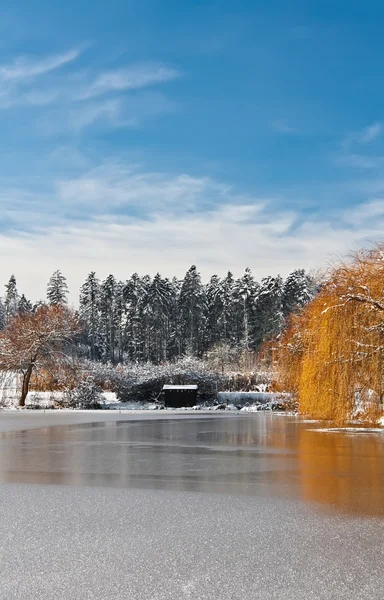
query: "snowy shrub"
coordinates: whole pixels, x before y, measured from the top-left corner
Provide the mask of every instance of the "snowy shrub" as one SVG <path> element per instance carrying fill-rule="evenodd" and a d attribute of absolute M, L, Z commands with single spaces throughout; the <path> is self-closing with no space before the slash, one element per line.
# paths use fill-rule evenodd
<path fill-rule="evenodd" d="M 75 388 L 71 390 L 69 389 L 64 392 L 62 400 L 62 406 L 81 409 L 99 409 L 103 402 L 102 390 L 92 377 L 88 376 Z"/>
<path fill-rule="evenodd" d="M 272 371 L 268 370 L 258 370 L 260 371 L 242 373 L 242 372 L 227 374 L 225 378 L 222 389 L 226 391 L 237 392 L 265 392 L 272 391 L 271 387 L 272 387 L 275 375 Z"/>
<path fill-rule="evenodd" d="M 219 392 L 217 396 L 218 401 L 222 403 L 231 403 L 237 406 L 243 406 L 247 403 L 258 404 L 264 404 L 270 401 L 276 397 L 276 394 L 255 392 Z"/>
<path fill-rule="evenodd" d="M 162 389 L 164 384 L 196 384 L 198 388 L 198 403 L 214 402 L 219 391 L 243 392 L 248 391 L 263 393 L 269 391 L 271 376 L 270 372 L 221 374 L 212 370 L 204 360 L 188 356 L 174 362 L 168 362 L 156 365 L 151 363 L 134 363 L 120 364 L 116 366 L 109 363 L 99 363 L 88 360 L 78 360 L 73 363 L 71 377 L 67 378 L 66 390 L 61 401 L 62 406 L 75 406 L 79 404 L 76 394 L 76 390 L 96 387 L 101 391 L 116 393 L 117 398 L 123 402 L 152 402 L 161 398 Z"/>

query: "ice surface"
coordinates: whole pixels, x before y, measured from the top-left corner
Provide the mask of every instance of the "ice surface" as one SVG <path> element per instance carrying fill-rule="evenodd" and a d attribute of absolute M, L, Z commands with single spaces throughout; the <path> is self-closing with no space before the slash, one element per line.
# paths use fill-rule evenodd
<path fill-rule="evenodd" d="M 293 449 L 287 445 L 301 426 L 297 420 L 268 414 L 248 415 L 225 413 L 183 415 L 156 411 L 118 415 L 115 411 L 95 412 L 28 411 L 23 413 L 0 413 L 0 428 L 23 431 L 1 435 L 1 470 L 21 482 L 29 475 L 37 482 L 57 474 L 63 485 L 1 483 L 0 488 L 0 600 L 331 600 L 381 600 L 383 591 L 384 519 L 367 515 L 353 516 L 307 504 L 299 499 L 236 493 L 230 477 L 245 491 L 251 481 L 256 490 L 264 480 L 249 475 L 260 473 L 265 480 L 281 484 L 282 494 L 291 485 L 303 485 L 304 494 L 323 489 L 323 475 L 340 462 L 324 462 L 327 450 L 336 451 L 340 445 L 333 446 L 334 436 L 324 433 L 313 434 L 304 427 L 298 451 L 300 479 L 293 470 Z M 344 492 L 346 485 L 356 485 L 355 478 L 348 480 L 345 471 L 361 458 L 371 465 L 372 442 L 365 446 L 366 436 L 355 436 L 351 442 L 352 462 L 343 460 L 342 485 L 334 489 Z M 117 476 L 125 470 L 132 475 L 138 472 L 141 489 L 98 486 L 93 477 L 98 474 L 109 479 L 115 470 Z M 205 489 L 222 480 L 221 493 L 155 489 L 154 484 L 175 485 L 175 474 L 190 487 L 203 478 Z M 380 436 L 372 436 L 378 454 L 373 456 L 380 467 Z M 314 451 L 309 442 L 322 444 L 322 455 Z M 379 470 L 377 480 L 378 502 L 382 499 Z M 284 438 L 284 422 L 292 424 Z M 317 474 L 313 466 L 326 469 Z M 343 457 L 348 447 L 341 447 Z M 367 502 L 371 493 L 367 486 Z"/>
<path fill-rule="evenodd" d="M 0 519 L 0 600 L 11 600 L 206 600 L 381 600 L 384 582 L 382 568 L 384 553 L 382 522 L 318 515 L 298 502 L 185 492 L 15 485 L 3 485 L 0 489 L 1 514 Z"/>

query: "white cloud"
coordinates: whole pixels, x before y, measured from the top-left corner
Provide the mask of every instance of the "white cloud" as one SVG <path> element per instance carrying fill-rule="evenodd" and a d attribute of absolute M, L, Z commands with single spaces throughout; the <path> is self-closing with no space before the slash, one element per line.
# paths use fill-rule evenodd
<path fill-rule="evenodd" d="M 39 58 L 21 57 L 16 59 L 10 65 L 0 66 L 0 81 L 7 82 L 19 82 L 23 80 L 28 80 L 55 70 L 73 61 L 78 58 L 81 50 L 73 49 L 67 52 L 43 58 Z"/>
<path fill-rule="evenodd" d="M 368 146 L 378 139 L 384 132 L 384 126 L 381 122 L 376 122 L 358 131 L 351 132 L 345 136 L 341 143 L 341 153 L 333 158 L 333 162 L 337 165 L 348 167 L 355 169 L 382 169 L 384 162 L 383 156 L 372 155 L 372 150 L 369 148 L 364 151 L 364 148 Z"/>
<path fill-rule="evenodd" d="M 57 185 L 58 198 L 66 205 L 81 206 L 99 210 L 136 206 L 143 210 L 159 211 L 171 206 L 173 210 L 182 211 L 194 210 L 198 206 L 207 206 L 220 201 L 224 202 L 235 194 L 227 186 L 207 178 L 193 177 L 187 174 L 172 175 L 156 172 L 144 172 L 137 166 L 118 163 L 110 163 L 91 169 L 79 177 L 59 181 Z"/>
<path fill-rule="evenodd" d="M 38 125 L 40 133 L 47 135 L 53 135 L 64 132 L 77 134 L 96 123 L 104 124 L 109 127 L 135 125 L 135 120 L 130 121 L 123 119 L 123 101 L 118 98 L 110 98 L 97 103 L 93 102 L 81 106 L 73 105 L 65 107 L 60 107 L 45 114 L 38 120 Z"/>
<path fill-rule="evenodd" d="M 63 95 L 64 86 L 47 87 L 44 83 L 46 79 L 59 69 L 64 66 L 75 61 L 81 54 L 81 49 L 73 49 L 67 52 L 46 57 L 37 58 L 25 57 L 16 58 L 10 65 L 0 66 L 0 83 L 2 89 L 0 93 L 0 108 L 5 109 L 24 106 L 28 107 L 35 106 L 47 106 L 61 99 Z"/>
<path fill-rule="evenodd" d="M 344 224 L 337 226 L 326 220 L 317 223 L 305 222 L 293 235 L 288 232 L 293 220 L 283 214 L 258 221 L 240 222 L 228 219 L 229 206 L 224 210 L 219 207 L 208 212 L 180 215 L 168 214 L 154 215 L 151 220 L 135 218 L 96 219 L 81 223 L 67 223 L 38 234 L 5 236 L 0 236 L 0 248 L 2 255 L 1 277 L 6 281 L 11 271 L 16 273 L 23 289 L 33 296 L 41 296 L 50 273 L 59 267 L 67 276 L 74 296 L 89 271 L 96 270 L 102 278 L 112 271 L 119 278 L 125 279 L 134 271 L 153 274 L 158 270 L 165 275 L 182 275 L 192 263 L 196 263 L 206 279 L 214 272 L 223 274 L 229 269 L 239 276 L 246 265 L 250 266 L 258 278 L 279 272 L 285 275 L 291 270 L 298 267 L 314 268 L 324 265 L 331 255 L 348 251 L 356 242 L 382 232 L 382 227 L 350 229 Z M 235 214 L 243 207 L 231 206 L 229 210 Z"/>
<path fill-rule="evenodd" d="M 169 81 L 179 76 L 179 72 L 175 69 L 163 65 L 149 64 L 135 65 L 128 68 L 108 71 L 100 74 L 92 84 L 78 94 L 78 99 L 85 99 L 111 92 L 118 92 L 145 88 L 157 84 Z"/>
<path fill-rule="evenodd" d="M 139 126 L 144 119 L 168 112 L 175 109 L 175 104 L 166 98 L 162 93 L 147 89 L 179 77 L 179 72 L 174 68 L 158 63 L 135 64 L 120 69 L 79 71 L 73 69 L 56 74 L 57 69 L 75 60 L 80 54 L 80 50 L 74 49 L 68 52 L 39 59 L 19 58 L 9 65 L 0 66 L 0 109 L 24 110 L 23 117 L 30 115 L 33 126 L 29 129 L 47 135 L 60 133 L 77 134 L 96 123 L 103 128 L 131 127 Z"/>
<path fill-rule="evenodd" d="M 27 68 L 24 77 L 0 91 L 0 108 L 7 108 L 15 106 L 45 106 L 50 104 L 61 103 L 76 105 L 84 107 L 92 106 L 88 101 L 92 101 L 95 106 L 94 99 L 101 96 L 118 97 L 127 97 L 127 92 L 152 87 L 179 77 L 179 72 L 175 69 L 159 65 L 134 65 L 129 68 L 102 72 L 94 78 L 88 73 L 80 73 L 76 72 L 57 77 L 53 81 L 35 83 L 32 75 L 27 75 Z M 145 94 L 144 103 L 151 97 L 157 94 Z M 47 71 L 43 71 L 41 75 L 49 73 Z M 140 97 L 141 103 L 144 97 Z M 8 84 L 5 80 L 3 83 Z"/>
<path fill-rule="evenodd" d="M 336 214 L 305 218 L 297 212 L 277 208 L 273 199 L 241 196 L 227 185 L 205 178 L 142 171 L 137 166 L 127 167 L 121 164 L 105 164 L 78 177 L 59 181 L 44 196 L 27 194 L 22 190 L 4 188 L 0 197 L 3 215 L 15 222 L 0 234 L 0 280 L 6 282 L 13 271 L 17 276 L 20 289 L 33 298 L 44 295 L 46 282 L 52 272 L 59 267 L 68 278 L 74 302 L 79 288 L 89 271 L 95 270 L 102 279 L 110 272 L 124 280 L 134 271 L 153 274 L 158 270 L 168 276 L 175 275 L 182 276 L 192 263 L 197 264 L 206 280 L 214 271 L 223 274 L 229 269 L 239 276 L 245 266 L 250 266 L 257 278 L 279 272 L 283 275 L 297 267 L 314 268 L 325 265 L 332 255 L 344 254 L 354 247 L 381 238 L 384 227 L 383 202 L 378 198 Z"/>
<path fill-rule="evenodd" d="M 77 134 L 94 125 L 98 125 L 102 129 L 137 127 L 145 120 L 174 110 L 174 103 L 170 101 L 160 93 L 153 93 L 141 92 L 139 96 L 129 97 L 130 96 L 107 97 L 81 102 L 70 103 L 52 108 L 37 119 L 39 134 L 54 135 L 58 133 L 68 133 Z"/>
<path fill-rule="evenodd" d="M 384 131 L 384 127 L 382 123 L 376 122 L 360 130 L 351 132 L 346 135 L 342 141 L 341 144 L 342 149 L 346 152 L 349 152 L 352 147 L 362 145 L 367 145 L 374 141 L 380 137 Z"/>
<path fill-rule="evenodd" d="M 344 154 L 340 156 L 336 157 L 335 162 L 338 165 L 362 169 L 375 169 L 383 167 L 384 163 L 384 158 L 379 156 L 369 156 L 362 154 Z"/>
<path fill-rule="evenodd" d="M 383 125 L 380 123 L 374 123 L 361 131 L 359 139 L 360 143 L 366 144 L 371 142 L 378 138 L 382 133 L 383 131 Z"/>
<path fill-rule="evenodd" d="M 350 209 L 348 211 L 345 218 L 347 222 L 352 224 L 358 228 L 362 222 L 367 224 L 379 218 L 379 223 L 384 222 L 384 198 L 376 198 L 366 202 Z M 375 226 L 374 222 L 372 226 Z"/>

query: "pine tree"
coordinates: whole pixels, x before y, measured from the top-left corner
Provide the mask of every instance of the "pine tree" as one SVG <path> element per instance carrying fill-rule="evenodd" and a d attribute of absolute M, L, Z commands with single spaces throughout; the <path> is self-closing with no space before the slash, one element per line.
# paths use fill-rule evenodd
<path fill-rule="evenodd" d="M 88 276 L 84 284 L 81 286 L 79 303 L 80 307 L 80 315 L 86 326 L 86 330 L 87 340 L 90 344 L 90 353 L 91 359 L 95 360 L 99 354 L 97 351 L 97 337 L 99 321 L 99 316 L 98 311 L 100 300 L 100 283 L 96 276 L 96 272 L 91 272 Z"/>
<path fill-rule="evenodd" d="M 100 301 L 99 305 L 100 309 L 101 325 L 100 329 L 101 329 L 103 341 L 103 360 L 108 361 L 115 362 L 115 336 L 116 332 L 114 315 L 115 317 L 115 297 L 116 281 L 113 275 L 111 274 L 102 282 L 100 290 Z"/>
<path fill-rule="evenodd" d="M 174 276 L 171 281 L 167 280 L 169 289 L 169 311 L 168 315 L 169 321 L 169 333 L 168 354 L 168 358 L 172 359 L 181 355 L 181 349 L 182 345 L 181 340 L 181 326 L 180 313 L 179 298 L 181 286 L 181 282 Z"/>
<path fill-rule="evenodd" d="M 18 312 L 22 314 L 33 311 L 33 307 L 31 302 L 26 298 L 24 294 L 21 295 L 18 305 Z"/>
<path fill-rule="evenodd" d="M 219 293 L 221 282 L 220 278 L 216 274 L 211 276 L 209 281 L 205 288 L 206 303 L 205 308 L 206 333 L 205 346 L 207 349 L 211 348 L 220 341 L 220 326 L 219 322 L 221 311 L 221 305 Z"/>
<path fill-rule="evenodd" d="M 269 276 L 262 279 L 257 294 L 255 305 L 253 328 L 253 348 L 257 350 L 263 342 L 276 336 L 281 331 L 283 323 L 282 300 L 282 295 L 283 283 L 282 279 L 279 275 L 276 277 Z"/>
<path fill-rule="evenodd" d="M 153 279 L 149 288 L 147 296 L 148 309 L 148 324 L 151 335 L 152 344 L 151 351 L 151 359 L 157 363 L 167 358 L 167 354 L 169 338 L 169 315 L 171 307 L 171 302 L 172 294 L 169 280 L 163 279 L 158 272 Z"/>
<path fill-rule="evenodd" d="M 144 292 L 144 287 L 140 276 L 135 272 L 126 282 L 123 291 L 125 319 L 124 332 L 124 348 L 130 359 L 135 362 L 139 361 L 142 357 L 141 353 L 142 339 L 141 333 L 142 329 L 142 325 L 140 318 Z"/>
<path fill-rule="evenodd" d="M 151 349 L 151 308 L 149 302 L 149 292 L 152 280 L 149 275 L 145 275 L 141 278 L 140 285 L 140 301 L 138 306 L 139 324 L 140 355 L 142 361 L 150 361 Z"/>
<path fill-rule="evenodd" d="M 16 315 L 18 309 L 19 297 L 17 289 L 16 279 L 14 275 L 12 274 L 9 280 L 8 284 L 5 285 L 6 291 L 4 300 L 5 314 L 5 324 L 8 324 L 12 316 Z"/>
<path fill-rule="evenodd" d="M 252 321 L 254 316 L 254 312 L 256 297 L 259 285 L 254 279 L 250 269 L 246 268 L 243 275 L 236 283 L 236 294 L 239 304 L 236 313 L 240 321 L 238 324 L 238 328 L 241 332 L 240 343 L 245 349 L 249 349 L 251 345 L 251 335 Z"/>
<path fill-rule="evenodd" d="M 304 269 L 298 269 L 291 272 L 287 277 L 284 283 L 282 293 L 282 308 L 284 317 L 304 306 L 308 302 L 312 299 L 313 295 L 311 289 L 312 284 L 309 277 L 306 273 Z"/>
<path fill-rule="evenodd" d="M 123 358 L 124 344 L 124 313 L 125 315 L 124 306 L 124 283 L 120 281 L 116 283 L 115 290 L 114 315 L 115 341 L 117 348 L 117 358 L 118 362 L 122 362 Z"/>
<path fill-rule="evenodd" d="M 68 287 L 66 281 L 66 279 L 59 270 L 58 270 L 53 273 L 47 285 L 47 301 L 49 305 L 62 305 L 60 306 L 67 304 Z"/>
<path fill-rule="evenodd" d="M 182 352 L 198 355 L 205 349 L 203 345 L 204 333 L 205 295 L 200 276 L 194 264 L 187 272 L 182 283 L 179 299 L 181 327 L 182 345 Z"/>
<path fill-rule="evenodd" d="M 218 322 L 220 334 L 220 340 L 226 342 L 231 343 L 235 343 L 235 329 L 234 306 L 234 300 L 235 284 L 232 273 L 228 272 L 226 277 L 219 283 L 216 294 L 217 296 L 219 308 L 219 318 Z"/>

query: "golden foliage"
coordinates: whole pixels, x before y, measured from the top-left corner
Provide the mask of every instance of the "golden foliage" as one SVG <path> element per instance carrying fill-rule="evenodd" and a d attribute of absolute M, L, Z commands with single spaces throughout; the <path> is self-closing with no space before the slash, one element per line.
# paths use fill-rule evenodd
<path fill-rule="evenodd" d="M 334 268 L 318 296 L 298 315 L 294 315 L 279 343 L 277 358 L 284 388 L 297 394 L 301 413 L 314 418 L 331 420 L 337 423 L 345 423 L 358 415 L 362 421 L 375 422 L 382 411 L 383 389 L 384 322 L 384 245 L 380 245 L 371 250 L 358 252 L 350 262 Z"/>

